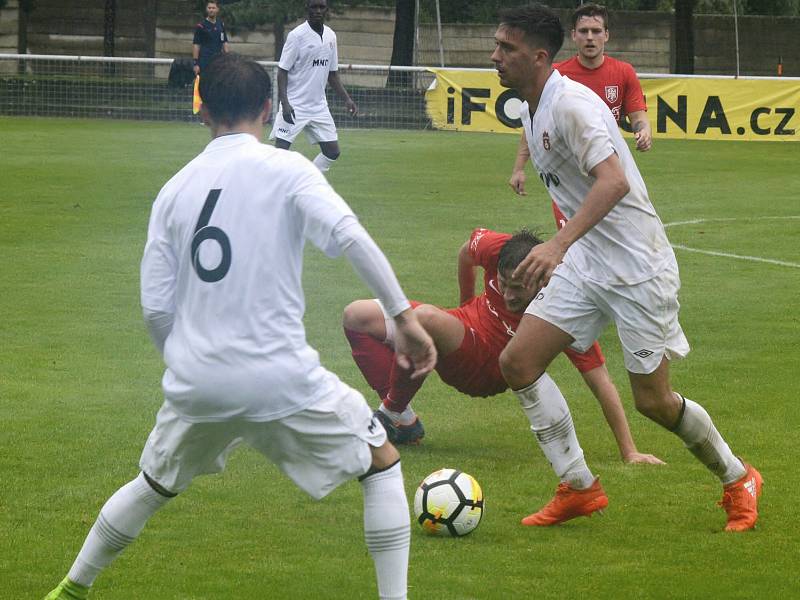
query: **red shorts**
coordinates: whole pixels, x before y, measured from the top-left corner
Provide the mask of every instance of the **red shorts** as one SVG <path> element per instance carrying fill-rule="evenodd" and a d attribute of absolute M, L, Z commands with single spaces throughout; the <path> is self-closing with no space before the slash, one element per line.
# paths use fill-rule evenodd
<path fill-rule="evenodd" d="M 593 345 L 583 354 L 569 348 L 565 349 L 564 353 L 578 370 L 578 372 L 585 373 L 603 365 L 606 361 L 598 342 L 596 340 Z"/>
<path fill-rule="evenodd" d="M 439 359 L 436 369 L 442 381 L 463 393 L 475 397 L 485 397 L 498 394 L 508 389 L 499 367 L 499 357 L 504 347 L 492 343 L 491 338 L 486 337 L 480 331 L 468 326 L 462 321 L 464 328 L 464 336 L 461 346 L 455 351 Z M 452 314 L 456 309 L 446 311 Z"/>
<path fill-rule="evenodd" d="M 481 329 L 469 325 L 471 315 L 463 308 L 445 310 L 460 320 L 464 328 L 464 337 L 460 346 L 457 350 L 445 356 L 440 356 L 435 369 L 443 382 L 465 394 L 474 397 L 489 397 L 503 392 L 509 388 L 499 367 L 499 357 L 508 340 L 504 340 L 500 343 Z M 599 345 L 596 341 L 591 348 L 582 354 L 568 348 L 564 352 L 579 371 L 584 373 L 603 365 L 605 360 Z M 411 300 L 412 307 L 416 308 L 420 303 Z"/>

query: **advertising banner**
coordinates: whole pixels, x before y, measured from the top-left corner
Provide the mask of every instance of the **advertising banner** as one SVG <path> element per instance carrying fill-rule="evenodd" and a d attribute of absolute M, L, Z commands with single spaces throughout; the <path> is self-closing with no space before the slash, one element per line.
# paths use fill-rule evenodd
<path fill-rule="evenodd" d="M 640 79 L 648 106 L 648 115 L 655 138 L 723 140 L 800 141 L 800 80 L 765 80 L 686 78 L 675 78 Z M 519 116 L 520 100 L 516 92 L 502 87 L 494 71 L 476 70 L 431 69 L 437 77 L 426 93 L 427 110 L 436 128 L 449 130 L 518 133 L 521 126 Z"/>

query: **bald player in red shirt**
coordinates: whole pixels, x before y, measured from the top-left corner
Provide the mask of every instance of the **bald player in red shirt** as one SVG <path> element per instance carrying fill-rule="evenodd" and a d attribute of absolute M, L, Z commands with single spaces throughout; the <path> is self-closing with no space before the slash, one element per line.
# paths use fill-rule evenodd
<path fill-rule="evenodd" d="M 460 292 L 459 308 L 445 309 L 412 301 L 417 318 L 435 342 L 439 356 L 436 368 L 443 382 L 470 396 L 481 397 L 496 395 L 508 389 L 499 367 L 499 355 L 513 336 L 524 312 L 536 292 L 524 288 L 520 282 L 511 279 L 510 273 L 540 240 L 526 229 L 511 235 L 477 227 L 460 249 L 458 259 L 458 276 Z M 418 443 L 424 434 L 422 424 L 409 404 L 424 381 L 410 378 L 410 373 L 397 365 L 392 344 L 391 320 L 387 319 L 378 301 L 358 300 L 345 307 L 343 325 L 355 361 L 368 383 L 378 395 L 382 402 L 375 414 L 383 423 L 391 441 L 396 444 Z M 597 342 L 586 353 L 580 353 L 568 348 L 565 353 L 581 374 L 600 404 L 606 419 L 614 435 L 624 462 L 661 464 L 660 460 L 652 455 L 639 453 L 633 440 L 618 393 L 605 366 L 605 360 Z M 478 268 L 483 269 L 484 291 L 476 295 L 476 279 Z"/>

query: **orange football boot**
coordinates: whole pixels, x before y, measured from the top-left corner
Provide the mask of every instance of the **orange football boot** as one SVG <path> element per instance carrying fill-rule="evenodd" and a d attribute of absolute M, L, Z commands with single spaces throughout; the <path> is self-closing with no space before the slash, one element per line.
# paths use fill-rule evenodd
<path fill-rule="evenodd" d="M 539 511 L 522 519 L 521 524 L 529 526 L 549 526 L 558 524 L 580 516 L 590 516 L 593 512 L 601 511 L 608 506 L 608 499 L 597 477 L 590 488 L 580 490 L 574 489 L 568 483 L 563 482 L 558 485 L 555 497 Z"/>
<path fill-rule="evenodd" d="M 754 529 L 758 516 L 758 497 L 760 496 L 763 480 L 759 472 L 749 464 L 744 463 L 746 474 L 738 480 L 723 487 L 723 498 L 718 504 L 724 508 L 728 517 L 725 531 L 742 531 Z"/>

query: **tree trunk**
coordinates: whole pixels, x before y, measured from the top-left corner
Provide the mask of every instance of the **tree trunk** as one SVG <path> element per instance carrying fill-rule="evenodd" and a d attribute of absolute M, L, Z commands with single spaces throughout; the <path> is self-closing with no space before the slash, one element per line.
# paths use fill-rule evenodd
<path fill-rule="evenodd" d="M 285 28 L 286 22 L 285 17 L 281 18 L 276 18 L 273 25 L 274 43 L 274 61 L 279 61 L 285 41 Z"/>
<path fill-rule="evenodd" d="M 396 0 L 395 25 L 393 40 L 393 48 L 390 62 L 391 66 L 409 66 L 413 64 L 414 50 L 414 44 L 415 0 Z M 409 87 L 412 81 L 411 72 L 402 72 L 390 71 L 387 81 L 387 87 Z"/>
<path fill-rule="evenodd" d="M 105 0 L 104 17 L 104 56 L 110 57 L 114 56 L 115 29 L 116 13 L 116 0 Z"/>
<path fill-rule="evenodd" d="M 675 38 L 675 73 L 684 74 L 694 74 L 694 43 L 693 20 L 693 11 L 696 0 L 675 0 L 674 26 Z"/>
<path fill-rule="evenodd" d="M 28 54 L 28 27 L 29 15 L 33 8 L 32 0 L 20 0 L 18 10 L 18 27 L 17 54 Z M 22 60 L 17 60 L 17 70 L 18 74 L 23 75 L 26 70 L 26 61 Z"/>
<path fill-rule="evenodd" d="M 116 9 L 116 0 L 105 0 L 104 17 L 104 32 L 103 55 L 107 57 L 114 57 Z M 104 69 L 104 73 L 108 76 L 113 76 L 115 73 L 115 63 L 110 62 L 105 64 Z"/>
<path fill-rule="evenodd" d="M 157 13 L 158 11 L 158 0 L 145 0 L 144 5 L 145 14 L 143 19 L 145 43 L 145 55 L 150 58 L 155 58 L 156 44 Z"/>

